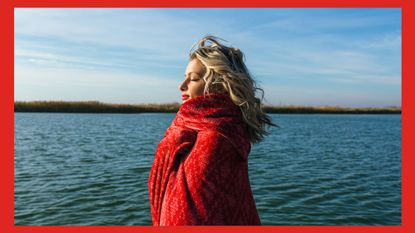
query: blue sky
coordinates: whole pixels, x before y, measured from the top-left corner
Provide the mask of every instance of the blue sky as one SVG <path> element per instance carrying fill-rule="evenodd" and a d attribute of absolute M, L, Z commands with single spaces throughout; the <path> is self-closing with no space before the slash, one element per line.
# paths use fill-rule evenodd
<path fill-rule="evenodd" d="M 265 91 L 265 103 L 275 105 L 331 105 L 347 107 L 372 107 L 401 106 L 401 9 L 341 9 L 327 8 L 221 9 L 109 9 L 67 9 L 17 8 L 15 12 L 15 100 L 63 100 L 74 101 L 95 100 L 111 103 L 168 103 L 181 101 L 178 86 L 182 79 L 188 60 L 188 52 L 194 42 L 209 34 L 226 39 L 228 45 L 238 47 L 245 53 L 247 65 L 257 82 Z"/>

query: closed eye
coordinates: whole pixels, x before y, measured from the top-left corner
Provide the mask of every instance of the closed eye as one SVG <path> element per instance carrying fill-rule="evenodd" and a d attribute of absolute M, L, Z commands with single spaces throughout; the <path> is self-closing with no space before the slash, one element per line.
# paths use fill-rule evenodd
<path fill-rule="evenodd" d="M 199 74 L 195 72 L 190 72 L 190 73 L 186 75 L 185 73 L 184 77 L 185 79 L 189 79 L 191 81 L 197 81 L 201 79 Z"/>

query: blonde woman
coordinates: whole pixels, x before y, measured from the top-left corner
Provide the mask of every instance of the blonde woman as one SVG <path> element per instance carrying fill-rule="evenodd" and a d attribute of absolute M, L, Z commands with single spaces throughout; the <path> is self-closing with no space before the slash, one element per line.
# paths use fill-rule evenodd
<path fill-rule="evenodd" d="M 211 36 L 205 36 L 191 49 L 189 62 L 186 69 L 184 80 L 179 86 L 183 102 L 175 118 L 157 147 L 153 164 L 148 181 L 149 195 L 153 226 L 185 225 L 261 225 L 250 185 L 248 174 L 248 155 L 251 148 L 251 143 L 259 143 L 266 135 L 265 126 L 274 125 L 269 118 L 261 109 L 261 99 L 256 97 L 256 92 L 261 90 L 256 85 L 244 63 L 244 55 L 239 49 L 225 46 L 219 42 L 218 38 Z"/>

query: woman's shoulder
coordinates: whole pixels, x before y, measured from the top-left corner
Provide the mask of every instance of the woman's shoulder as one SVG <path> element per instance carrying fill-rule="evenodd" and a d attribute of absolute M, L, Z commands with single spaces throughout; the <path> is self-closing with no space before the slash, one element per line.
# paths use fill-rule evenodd
<path fill-rule="evenodd" d="M 200 146 L 201 143 L 208 150 L 222 150 L 233 151 L 240 155 L 241 159 L 246 159 L 250 151 L 250 142 L 244 136 L 236 134 L 232 135 L 223 133 L 219 130 L 213 129 L 206 129 L 198 132 L 197 138 L 197 142 Z"/>

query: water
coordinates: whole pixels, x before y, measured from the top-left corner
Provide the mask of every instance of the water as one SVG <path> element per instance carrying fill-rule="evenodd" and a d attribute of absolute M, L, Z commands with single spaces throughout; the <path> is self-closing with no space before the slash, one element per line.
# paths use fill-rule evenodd
<path fill-rule="evenodd" d="M 401 225 L 401 115 L 276 115 L 271 117 L 279 124 L 281 128 L 271 128 L 269 136 L 260 144 L 253 147 L 249 159 L 249 171 L 252 188 L 261 220 L 264 225 Z M 14 159 L 15 181 L 15 225 L 151 225 L 147 186 L 147 180 L 153 159 L 155 148 L 175 115 L 171 114 L 93 114 L 15 113 L 15 155 Z"/>

